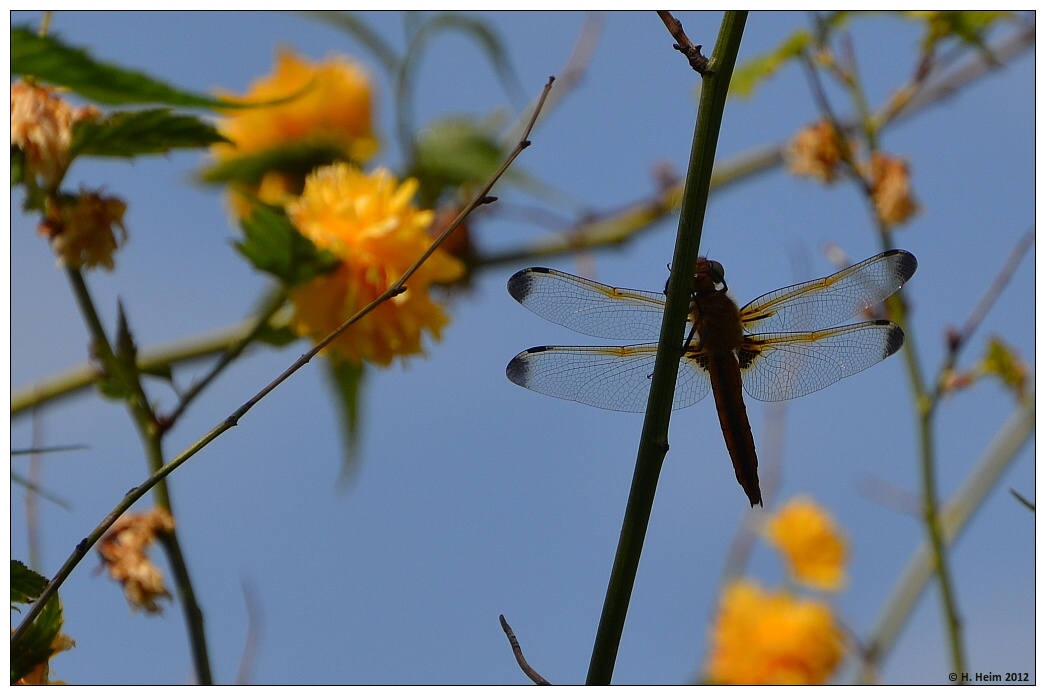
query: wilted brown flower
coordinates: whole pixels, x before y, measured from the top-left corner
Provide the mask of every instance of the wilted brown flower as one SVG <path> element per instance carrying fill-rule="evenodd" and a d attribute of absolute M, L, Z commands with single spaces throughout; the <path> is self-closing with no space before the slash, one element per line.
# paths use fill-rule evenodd
<path fill-rule="evenodd" d="M 57 217 L 49 217 L 39 227 L 40 234 L 49 238 L 53 250 L 58 257 L 61 265 L 72 268 L 101 266 L 111 271 L 114 267 L 113 253 L 127 241 L 127 232 L 122 220 L 128 206 L 117 197 L 104 197 L 97 192 L 82 190 L 77 197 L 64 197 L 59 205 Z"/>
<path fill-rule="evenodd" d="M 102 114 L 94 105 L 75 108 L 55 95 L 55 88 L 31 85 L 20 81 L 11 86 L 11 145 L 18 148 L 24 153 L 26 170 L 31 177 L 41 177 L 44 187 L 57 188 L 69 164 L 69 150 L 72 140 L 72 128 L 77 122 L 99 118 Z"/>
<path fill-rule="evenodd" d="M 912 195 L 910 178 L 907 164 L 901 160 L 890 155 L 874 153 L 871 160 L 871 174 L 872 196 L 878 215 L 883 222 L 889 225 L 898 225 L 919 212 L 919 205 Z"/>
<path fill-rule="evenodd" d="M 807 176 L 828 183 L 833 182 L 838 175 L 837 169 L 844 156 L 833 125 L 826 121 L 822 121 L 801 131 L 792 141 L 785 153 L 785 157 L 791 172 L 800 176 Z"/>
<path fill-rule="evenodd" d="M 124 515 L 110 529 L 98 544 L 99 553 L 111 577 L 123 585 L 125 594 L 132 607 L 150 613 L 160 613 L 161 609 L 156 600 L 162 597 L 170 598 L 170 594 L 164 586 L 161 572 L 149 559 L 146 552 L 148 547 L 156 538 L 158 534 L 171 532 L 174 528 L 174 520 L 165 510 L 155 509 L 147 513 L 135 515 Z"/>

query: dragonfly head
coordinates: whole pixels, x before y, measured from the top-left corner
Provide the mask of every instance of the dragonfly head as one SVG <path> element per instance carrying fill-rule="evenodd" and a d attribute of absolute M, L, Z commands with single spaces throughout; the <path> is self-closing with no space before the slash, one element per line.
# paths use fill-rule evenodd
<path fill-rule="evenodd" d="M 719 262 L 700 257 L 697 262 L 692 288 L 693 292 L 700 294 L 719 293 L 724 293 L 728 290 L 725 280 L 725 272 L 723 266 Z"/>

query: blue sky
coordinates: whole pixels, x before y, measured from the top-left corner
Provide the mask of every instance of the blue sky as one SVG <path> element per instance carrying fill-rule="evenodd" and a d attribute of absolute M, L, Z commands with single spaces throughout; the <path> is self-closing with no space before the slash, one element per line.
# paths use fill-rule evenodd
<path fill-rule="evenodd" d="M 533 666 L 555 684 L 584 681 L 631 477 L 643 416 L 602 411 L 521 390 L 503 376 L 509 358 L 530 345 L 589 342 L 527 312 L 504 291 L 507 277 L 524 265 L 548 265 L 619 286 L 662 289 L 676 231 L 674 216 L 624 247 L 482 270 L 448 308 L 453 321 L 423 357 L 368 374 L 358 472 L 347 491 L 336 486 L 341 457 L 335 410 L 317 364 L 303 369 L 170 479 L 179 531 L 206 618 L 216 680 L 234 681 L 248 631 L 245 584 L 258 608 L 260 642 L 250 678 L 257 683 L 525 683 L 497 621 L 505 613 Z M 918 256 L 920 268 L 908 287 L 912 315 L 906 330 L 928 376 L 942 363 L 946 327 L 962 325 L 1034 218 L 1034 64 L 1031 50 L 1007 67 L 886 132 L 882 147 L 908 160 L 923 213 L 897 232 L 895 243 Z M 803 493 L 831 509 L 853 544 L 848 589 L 831 599 L 848 628 L 863 639 L 924 532 L 910 505 L 918 499 L 916 421 L 902 361 L 897 357 L 831 388 L 786 404 L 779 503 Z M 655 14 L 603 14 L 603 29 L 586 76 L 539 127 L 517 165 L 576 200 L 563 218 L 613 209 L 651 195 L 659 162 L 685 173 L 696 107 L 695 79 Z M 166 158 L 77 163 L 66 183 L 99 186 L 129 202 L 130 243 L 118 256 L 115 274 L 91 273 L 87 280 L 110 328 L 122 300 L 139 346 L 150 346 L 229 325 L 247 315 L 267 285 L 232 249 L 236 236 L 220 193 L 191 183 L 203 155 L 179 153 Z M 681 683 L 701 666 L 727 550 L 749 506 L 733 477 L 711 399 L 673 415 L 670 443 L 615 673 L 616 683 Z M 366 54 L 342 33 L 300 16 L 274 13 L 57 13 L 52 30 L 102 58 L 193 90 L 239 90 L 271 69 L 275 49 L 285 45 L 316 59 L 335 51 L 357 56 L 375 75 L 376 122 L 386 144 L 376 162 L 398 168 L 388 82 Z M 774 288 L 832 272 L 822 246 L 836 243 L 855 261 L 880 251 L 866 206 L 851 186 L 828 188 L 774 169 L 712 196 L 701 250 L 724 264 L 732 293 L 742 303 Z M 1034 518 L 1006 492 L 1011 488 L 1035 499 L 1033 446 L 1026 444 L 952 552 L 970 670 L 1034 673 Z M 146 472 L 134 429 L 120 406 L 87 393 L 43 411 L 36 420 L 45 444 L 86 444 L 89 449 L 46 457 L 42 482 L 73 509 L 40 502 L 41 573 L 54 573 L 75 545 Z M 62 588 L 67 630 L 78 646 L 52 663 L 58 676 L 71 683 L 185 683 L 192 674 L 180 607 L 159 618 L 131 614 L 118 587 L 97 572 L 93 552 Z M 85 359 L 87 337 L 67 284 L 14 192 L 11 249 L 11 382 L 17 389 Z M 453 114 L 517 114 L 476 45 L 452 33 L 433 41 L 417 78 L 416 122 Z M 1015 406 L 1011 395 L 990 379 L 941 403 L 936 428 L 941 494 L 953 495 Z M 721 159 L 785 140 L 818 116 L 803 72 L 792 65 L 747 100 L 728 104 L 718 150 Z M 586 16 L 582 13 L 480 14 L 498 29 L 528 96 L 563 67 Z M 195 441 L 297 358 L 304 343 L 280 351 L 258 348 L 223 375 L 168 437 L 168 457 Z M 853 44 L 870 101 L 877 107 L 910 75 L 920 32 L 914 24 L 877 16 L 853 24 Z M 945 683 L 950 666 L 936 586 L 929 587 L 883 666 L 885 682 Z M 960 361 L 968 368 L 995 334 L 1034 364 L 1034 267 L 1030 255 L 1019 267 Z M 758 13 L 749 16 L 740 60 L 771 49 L 809 19 L 803 14 Z M 511 247 L 557 228 L 490 214 L 477 224 L 476 241 L 485 252 Z M 28 558 L 24 490 L 15 486 L 11 498 L 11 554 Z M 769 587 L 785 582 L 778 558 L 758 544 L 747 573 Z M 689 37 L 711 50 L 720 14 L 680 13 Z M 403 16 L 386 12 L 365 17 L 389 42 L 403 46 Z M 748 408 L 764 463 L 770 456 L 766 406 L 750 401 Z M 12 421 L 12 448 L 31 445 L 30 418 Z M 510 189 L 495 189 L 507 206 L 528 200 Z M 175 396 L 156 384 L 153 397 L 169 409 Z M 15 13 L 12 22 L 38 21 L 38 13 Z M 178 375 L 187 385 L 200 367 Z"/>

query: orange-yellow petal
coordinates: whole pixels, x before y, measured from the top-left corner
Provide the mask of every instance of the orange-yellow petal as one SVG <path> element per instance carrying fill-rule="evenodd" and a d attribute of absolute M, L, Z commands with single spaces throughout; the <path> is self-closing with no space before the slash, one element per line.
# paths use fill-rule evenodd
<path fill-rule="evenodd" d="M 844 652 L 844 637 L 829 607 L 821 602 L 795 598 L 785 592 L 767 592 L 756 583 L 742 580 L 730 584 L 724 592 L 718 614 L 711 628 L 710 641 L 711 647 L 707 675 L 711 682 L 730 684 L 795 684 L 804 685 L 823 684 L 829 679 L 841 660 Z"/>
<path fill-rule="evenodd" d="M 768 541 L 782 553 L 790 574 L 796 582 L 824 590 L 839 590 L 845 583 L 845 565 L 848 553 L 846 541 L 830 514 L 811 500 L 804 498 L 794 498 L 769 520 L 765 528 L 765 534 Z"/>
<path fill-rule="evenodd" d="M 331 251 L 342 260 L 335 272 L 315 279 L 292 291 L 291 299 L 296 309 L 293 325 L 299 333 L 320 340 L 387 289 L 417 260 L 432 241 L 428 233 L 433 217 L 432 211 L 415 208 L 411 201 L 418 183 L 411 179 L 400 183 L 383 168 L 368 175 L 344 163 L 318 169 L 308 177 L 301 197 L 287 207 L 288 214 L 300 231 L 320 248 Z M 435 339 L 448 319 L 441 306 L 429 295 L 429 285 L 454 281 L 464 272 L 463 263 L 439 249 L 411 277 L 408 290 L 381 305 L 339 335 L 327 349 L 356 364 L 365 359 L 386 366 L 394 357 L 420 353 L 422 332 L 428 331 Z"/>
<path fill-rule="evenodd" d="M 357 162 L 365 161 L 376 152 L 378 144 L 372 129 L 371 87 L 369 79 L 361 66 L 346 56 L 334 55 L 320 62 L 312 62 L 286 49 L 279 51 L 273 73 L 253 82 L 245 95 L 237 99 L 247 102 L 286 100 L 272 106 L 254 107 L 230 112 L 219 124 L 219 129 L 233 144 L 216 144 L 212 150 L 219 159 L 254 154 L 273 147 L 304 141 L 333 145 L 341 149 L 346 157 Z"/>

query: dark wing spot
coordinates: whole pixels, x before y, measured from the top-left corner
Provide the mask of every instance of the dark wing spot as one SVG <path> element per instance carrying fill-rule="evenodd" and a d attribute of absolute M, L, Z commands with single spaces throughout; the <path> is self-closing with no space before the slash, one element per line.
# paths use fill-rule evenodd
<path fill-rule="evenodd" d="M 891 327 L 885 345 L 884 358 L 892 355 L 898 351 L 903 345 L 904 341 L 904 333 L 900 326 L 898 326 L 887 320 L 879 320 L 874 323 L 881 325 L 886 325 Z"/>
<path fill-rule="evenodd" d="M 530 365 L 528 361 L 529 355 L 547 350 L 549 346 L 541 346 L 528 349 L 520 353 L 510 361 L 506 368 L 506 376 L 514 383 L 520 386 L 527 387 L 529 382 L 529 376 Z"/>
<path fill-rule="evenodd" d="M 914 274 L 917 270 L 918 264 L 916 257 L 912 254 L 904 250 L 892 250 L 886 253 L 890 255 L 901 255 L 901 259 L 897 267 L 897 271 L 903 283 L 908 281 Z"/>
<path fill-rule="evenodd" d="M 533 286 L 532 276 L 537 273 L 549 273 L 551 269 L 540 267 L 534 267 L 517 271 L 508 281 L 507 288 L 511 296 L 519 302 L 523 303 L 530 293 Z"/>

